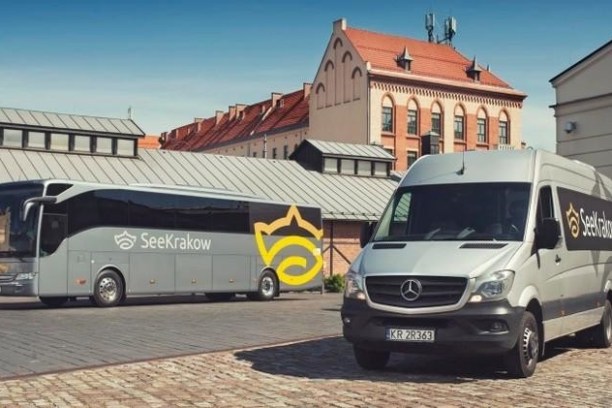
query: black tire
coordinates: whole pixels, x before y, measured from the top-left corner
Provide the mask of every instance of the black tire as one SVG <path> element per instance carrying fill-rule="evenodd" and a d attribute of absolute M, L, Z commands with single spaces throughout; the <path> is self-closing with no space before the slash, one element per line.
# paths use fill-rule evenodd
<path fill-rule="evenodd" d="M 52 308 L 56 308 L 60 307 L 65 304 L 68 300 L 68 297 L 41 297 L 39 298 L 42 303 L 48 307 Z"/>
<path fill-rule="evenodd" d="M 519 326 L 517 342 L 514 348 L 507 353 L 504 357 L 505 366 L 510 376 L 516 378 L 527 378 L 534 374 L 540 354 L 540 332 L 538 322 L 531 312 L 526 311 L 522 318 Z"/>
<path fill-rule="evenodd" d="M 212 293 L 206 293 L 206 296 L 209 300 L 214 301 L 228 301 L 232 299 L 235 295 L 234 293 L 224 292 L 216 292 Z"/>
<path fill-rule="evenodd" d="M 268 301 L 273 300 L 275 296 L 278 291 L 278 281 L 275 274 L 271 271 L 267 270 L 262 273 L 259 280 L 257 292 L 251 292 L 247 293 L 247 298 L 250 300 L 264 301 Z"/>
<path fill-rule="evenodd" d="M 390 356 L 390 352 L 386 351 L 378 351 L 366 349 L 358 346 L 353 345 L 353 349 L 355 358 L 359 366 L 367 370 L 381 370 L 385 368 L 389 360 Z"/>
<path fill-rule="evenodd" d="M 600 348 L 609 348 L 612 343 L 612 305 L 609 299 L 606 299 L 604 307 L 604 312 L 600 324 L 593 329 L 593 346 Z"/>
<path fill-rule="evenodd" d="M 124 296 L 124 287 L 123 282 L 119 275 L 114 270 L 103 270 L 98 276 L 95 283 L 93 296 L 91 298 L 92 302 L 99 307 L 113 307 L 123 300 Z"/>

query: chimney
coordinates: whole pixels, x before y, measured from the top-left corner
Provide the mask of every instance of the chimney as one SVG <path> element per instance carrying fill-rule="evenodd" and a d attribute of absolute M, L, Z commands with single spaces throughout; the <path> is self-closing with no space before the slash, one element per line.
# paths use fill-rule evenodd
<path fill-rule="evenodd" d="M 303 83 L 303 87 L 304 99 L 307 99 L 309 96 L 311 91 L 312 85 L 312 83 Z"/>
<path fill-rule="evenodd" d="M 344 17 L 333 22 L 333 32 L 345 31 L 347 27 L 347 21 Z"/>
<path fill-rule="evenodd" d="M 229 116 L 228 119 L 229 121 L 233 120 L 236 116 L 236 106 L 229 106 L 228 109 Z"/>
<path fill-rule="evenodd" d="M 219 124 L 223 117 L 224 113 L 223 111 L 217 110 L 215 113 L 215 125 L 217 125 Z"/>
<path fill-rule="evenodd" d="M 236 104 L 237 115 L 240 120 L 244 118 L 244 112 L 247 105 L 245 104 Z"/>
<path fill-rule="evenodd" d="M 205 119 L 200 117 L 195 117 L 193 121 L 195 123 L 201 122 Z"/>
<path fill-rule="evenodd" d="M 271 101 L 272 107 L 276 107 L 278 102 L 282 97 L 283 95 L 282 93 L 272 92 L 271 95 Z"/>

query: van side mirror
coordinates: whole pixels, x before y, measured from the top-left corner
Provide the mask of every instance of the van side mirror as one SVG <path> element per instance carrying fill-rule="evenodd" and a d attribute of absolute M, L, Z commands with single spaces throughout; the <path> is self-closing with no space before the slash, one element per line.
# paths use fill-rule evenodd
<path fill-rule="evenodd" d="M 26 221 L 29 213 L 32 208 L 38 205 L 43 204 L 54 204 L 57 200 L 57 198 L 52 196 L 45 196 L 43 197 L 36 197 L 25 200 L 22 207 L 21 218 L 22 221 Z"/>
<path fill-rule="evenodd" d="M 360 245 L 362 249 L 369 242 L 375 228 L 377 224 L 376 222 L 366 222 L 362 224 L 360 234 Z"/>
<path fill-rule="evenodd" d="M 559 221 L 553 218 L 544 218 L 538 225 L 535 232 L 536 246 L 539 249 L 554 249 L 557 245 L 561 237 L 561 233 Z"/>

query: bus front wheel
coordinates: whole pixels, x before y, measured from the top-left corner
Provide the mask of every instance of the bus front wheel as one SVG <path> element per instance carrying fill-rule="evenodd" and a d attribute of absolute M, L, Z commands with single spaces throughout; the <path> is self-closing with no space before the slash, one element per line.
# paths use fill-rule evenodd
<path fill-rule="evenodd" d="M 91 298 L 94 304 L 100 307 L 112 307 L 117 305 L 123 297 L 124 291 L 123 283 L 119 275 L 114 270 L 105 270 L 99 274 L 94 287 L 94 292 L 92 298 Z"/>

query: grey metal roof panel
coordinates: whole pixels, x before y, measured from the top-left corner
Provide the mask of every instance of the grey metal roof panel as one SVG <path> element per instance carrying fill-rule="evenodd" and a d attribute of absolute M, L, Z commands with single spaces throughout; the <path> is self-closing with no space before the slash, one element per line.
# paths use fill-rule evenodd
<path fill-rule="evenodd" d="M 393 160 L 395 158 L 390 154 L 381 147 L 376 145 L 369 145 L 345 143 L 325 141 L 313 139 L 307 139 L 307 141 L 320 151 L 323 155 L 329 155 L 353 157 L 374 158 L 389 160 Z"/>
<path fill-rule="evenodd" d="M 28 126 L 39 126 L 56 128 L 60 131 L 64 130 L 93 131 L 134 136 L 143 136 L 144 132 L 130 119 L 110 118 L 48 112 L 9 108 L 0 108 L 0 124 L 8 124 Z"/>
<path fill-rule="evenodd" d="M 61 178 L 117 184 L 161 184 L 219 188 L 245 193 L 270 199 L 303 204 L 314 204 L 321 207 L 324 219 L 354 221 L 378 219 L 398 183 L 389 179 L 327 174 L 306 170 L 294 161 L 274 160 L 158 150 L 143 150 L 139 159 L 60 153 L 24 151 L 17 149 L 0 149 L 0 182 L 39 178 Z"/>

